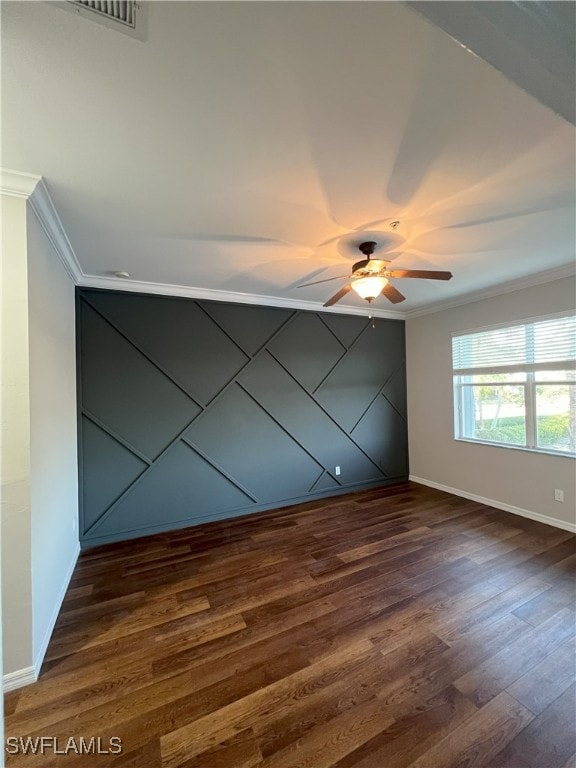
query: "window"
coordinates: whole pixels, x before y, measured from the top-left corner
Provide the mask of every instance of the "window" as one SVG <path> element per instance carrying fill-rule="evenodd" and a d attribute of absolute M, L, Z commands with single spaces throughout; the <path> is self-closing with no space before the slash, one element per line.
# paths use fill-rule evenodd
<path fill-rule="evenodd" d="M 556 316 L 531 320 L 521 324 L 491 328 L 452 336 L 456 439 L 510 446 L 565 455 L 576 455 L 576 316 Z"/>

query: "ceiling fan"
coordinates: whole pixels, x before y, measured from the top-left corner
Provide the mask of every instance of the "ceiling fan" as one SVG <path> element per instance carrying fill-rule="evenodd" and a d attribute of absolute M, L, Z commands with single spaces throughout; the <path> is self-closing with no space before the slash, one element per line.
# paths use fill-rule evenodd
<path fill-rule="evenodd" d="M 447 271 L 392 269 L 388 268 L 390 261 L 372 257 L 377 245 L 375 241 L 362 242 L 358 247 L 364 258 L 353 265 L 352 274 L 306 283 L 296 287 L 300 288 L 340 279 L 348 278 L 352 280 L 322 305 L 328 307 L 333 305 L 339 301 L 352 289 L 362 298 L 370 303 L 378 296 L 382 294 L 393 304 L 399 303 L 405 300 L 405 296 L 389 282 L 390 278 L 417 278 L 441 280 L 448 280 L 452 279 L 452 273 Z"/>

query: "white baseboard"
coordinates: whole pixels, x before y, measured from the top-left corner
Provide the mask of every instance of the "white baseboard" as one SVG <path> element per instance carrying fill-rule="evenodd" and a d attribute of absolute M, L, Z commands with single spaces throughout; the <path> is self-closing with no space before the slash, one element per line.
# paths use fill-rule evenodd
<path fill-rule="evenodd" d="M 80 545 L 77 543 L 68 566 L 64 579 L 54 605 L 52 613 L 34 661 L 34 667 L 36 671 L 36 676 L 38 677 L 56 621 L 58 616 L 67 590 L 80 553 Z"/>
<path fill-rule="evenodd" d="M 410 475 L 408 480 L 430 487 L 492 507 L 539 522 L 550 525 L 576 534 L 576 523 L 572 523 L 518 507 L 495 500 L 484 497 L 459 489 L 451 487 L 429 480 L 415 476 Z"/>
<path fill-rule="evenodd" d="M 54 604 L 53 610 L 43 636 L 41 643 L 34 660 L 34 665 L 18 670 L 3 675 L 3 691 L 8 692 L 30 684 L 37 681 L 51 636 L 75 567 L 80 551 L 80 546 L 77 544 L 70 561 L 58 595 Z"/>
<path fill-rule="evenodd" d="M 5 674 L 3 677 L 3 691 L 6 693 L 28 685 L 37 681 L 37 676 L 35 668 L 31 666 L 26 668 Z"/>

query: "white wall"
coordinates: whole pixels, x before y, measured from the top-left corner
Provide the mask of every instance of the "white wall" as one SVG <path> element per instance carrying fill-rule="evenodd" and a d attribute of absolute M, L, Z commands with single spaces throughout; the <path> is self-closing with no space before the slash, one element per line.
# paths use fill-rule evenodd
<path fill-rule="evenodd" d="M 31 452 L 31 537 L 33 642 L 33 657 L 36 665 L 41 664 L 79 550 L 77 526 L 78 514 L 78 494 L 75 341 L 75 309 L 74 286 L 33 212 L 29 211 L 27 220 L 30 418 Z"/>
<path fill-rule="evenodd" d="M 453 429 L 453 405 L 451 363 L 451 333 L 573 309 L 576 303 L 576 282 L 574 278 L 567 278 L 411 319 L 406 322 L 407 345 L 408 418 L 411 477 L 485 498 L 506 506 L 523 510 L 535 516 L 543 515 L 553 523 L 568 525 L 576 523 L 576 462 L 570 458 L 455 441 Z M 565 503 L 554 502 L 554 488 L 564 489 Z"/>
<path fill-rule="evenodd" d="M 2 451 L 1 477 L 2 509 L 2 590 L 4 674 L 32 672 L 32 620 L 30 528 L 30 458 L 27 251 L 26 236 L 26 199 L 2 196 L 1 202 L 2 224 L 2 386 L 2 416 L 1 429 Z"/>
<path fill-rule="evenodd" d="M 77 528 L 78 494 L 76 435 L 74 286 L 25 197 L 2 196 L 2 488 L 2 605 L 4 688 L 9 689 L 32 682 L 38 674 L 60 605 L 79 551 Z"/>

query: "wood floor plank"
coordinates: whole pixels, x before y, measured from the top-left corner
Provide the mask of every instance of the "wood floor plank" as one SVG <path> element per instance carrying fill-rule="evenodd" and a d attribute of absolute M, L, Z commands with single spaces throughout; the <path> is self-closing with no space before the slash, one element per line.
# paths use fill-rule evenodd
<path fill-rule="evenodd" d="M 493 759 L 511 739 L 515 737 L 535 717 L 532 713 L 505 692 L 494 699 L 485 707 L 478 711 L 439 742 L 410 764 L 411 768 L 455 768 L 459 767 L 474 768 L 483 768 L 490 765 Z M 512 768 L 515 763 L 510 763 L 506 768 Z"/>
<path fill-rule="evenodd" d="M 123 753 L 82 755 L 81 768 L 414 768 L 575 768 L 574 643 L 575 536 L 544 525 L 413 483 L 404 483 L 100 547 L 80 555 L 37 683 L 5 696 L 6 735 L 31 736 L 122 738 Z M 67 768 L 72 757 L 50 753 L 42 755 L 8 755 L 7 768 Z"/>
<path fill-rule="evenodd" d="M 206 597 L 198 597 L 180 605 L 175 598 L 160 601 L 139 603 L 137 608 L 131 611 L 126 609 L 112 613 L 93 622 L 84 621 L 70 629 L 58 626 L 56 628 L 46 656 L 48 660 L 67 655 L 79 649 L 109 641 L 139 632 L 144 628 L 157 626 L 180 617 L 187 616 L 208 610 L 210 605 Z"/>
<path fill-rule="evenodd" d="M 420 700 L 417 708 L 397 720 L 387 729 L 381 732 L 335 764 L 334 768 L 406 768 L 462 723 L 470 718 L 477 711 L 476 707 L 457 690 L 450 686 L 431 698 Z"/>
<path fill-rule="evenodd" d="M 576 606 L 576 585 L 573 579 L 569 579 L 558 580 L 549 589 L 520 606 L 514 610 L 514 614 L 534 626 L 537 626 L 548 619 L 563 608 L 569 608 L 573 610 Z"/>
<path fill-rule="evenodd" d="M 547 590 L 549 585 L 535 577 L 530 577 L 524 581 L 509 588 L 502 590 L 492 598 L 485 601 L 478 606 L 476 610 L 456 615 L 445 622 L 441 632 L 442 637 L 448 642 L 452 642 L 466 635 L 471 635 L 481 626 L 486 626 L 513 612 L 517 608 Z"/>
<path fill-rule="evenodd" d="M 569 687 L 576 678 L 576 645 L 573 638 L 572 638 L 552 650 L 540 663 L 535 665 L 508 687 L 507 691 L 535 714 L 539 714 Z M 576 717 L 576 701 L 575 703 L 575 719 Z"/>
<path fill-rule="evenodd" d="M 117 756 L 113 757 L 109 762 L 110 768 L 147 768 L 161 768 L 161 757 L 159 739 L 153 739 L 146 742 L 144 746 L 132 751 L 126 751 Z M 98 765 L 98 759 L 93 761 L 96 766 Z"/>
<path fill-rule="evenodd" d="M 473 642 L 463 640 L 453 644 L 450 648 L 403 669 L 392 675 L 379 686 L 378 695 L 392 710 L 395 714 L 404 716 L 417 707 L 419 702 L 437 694 L 448 686 L 453 684 L 455 679 L 469 671 L 500 650 L 519 635 L 518 626 L 521 622 L 514 617 L 509 616 L 475 634 Z"/>
<path fill-rule="evenodd" d="M 376 680 L 381 659 L 380 655 L 376 650 L 363 658 L 346 676 L 335 680 L 331 684 L 312 687 L 306 692 L 306 696 L 294 699 L 291 706 L 277 712 L 272 720 L 255 723 L 254 728 L 258 736 L 263 757 L 267 757 L 298 741 L 310 731 L 340 714 L 374 697 Z"/>
<path fill-rule="evenodd" d="M 284 677 L 276 684 L 264 687 L 247 696 L 238 699 L 229 705 L 207 715 L 162 737 L 161 742 L 162 757 L 166 768 L 173 768 L 192 753 L 198 754 L 233 736 L 236 731 L 250 725 L 252 721 L 271 716 L 270 711 L 285 706 L 296 695 L 295 690 L 309 688 L 312 680 L 331 672 L 335 676 L 342 674 L 348 664 L 355 665 L 366 654 L 373 653 L 373 647 L 369 640 L 361 640 L 299 671 Z"/>
<path fill-rule="evenodd" d="M 530 768 L 562 768 L 572 757 L 574 748 L 575 707 L 576 697 L 576 685 L 574 684 L 533 720 L 528 727 L 520 731 L 495 757 L 489 768 L 510 768 L 521 760 Z"/>
<path fill-rule="evenodd" d="M 368 701 L 358 705 L 353 710 L 349 710 L 318 726 L 303 738 L 271 756 L 263 762 L 263 768 L 330 768 L 340 759 L 377 734 L 385 730 L 395 721 L 384 713 L 381 702 L 375 697 Z"/>
<path fill-rule="evenodd" d="M 255 768 L 262 764 L 262 754 L 257 740 L 252 729 L 245 729 L 227 740 L 206 751 L 180 763 L 179 768 L 228 768 L 232 766 L 236 768 Z"/>
<path fill-rule="evenodd" d="M 476 668 L 453 682 L 455 686 L 478 706 L 482 706 L 529 670 L 533 668 L 567 639 L 573 639 L 576 631 L 573 613 L 564 609 L 537 628 L 531 629 L 516 640 L 510 643 L 502 650 L 485 661 Z"/>

